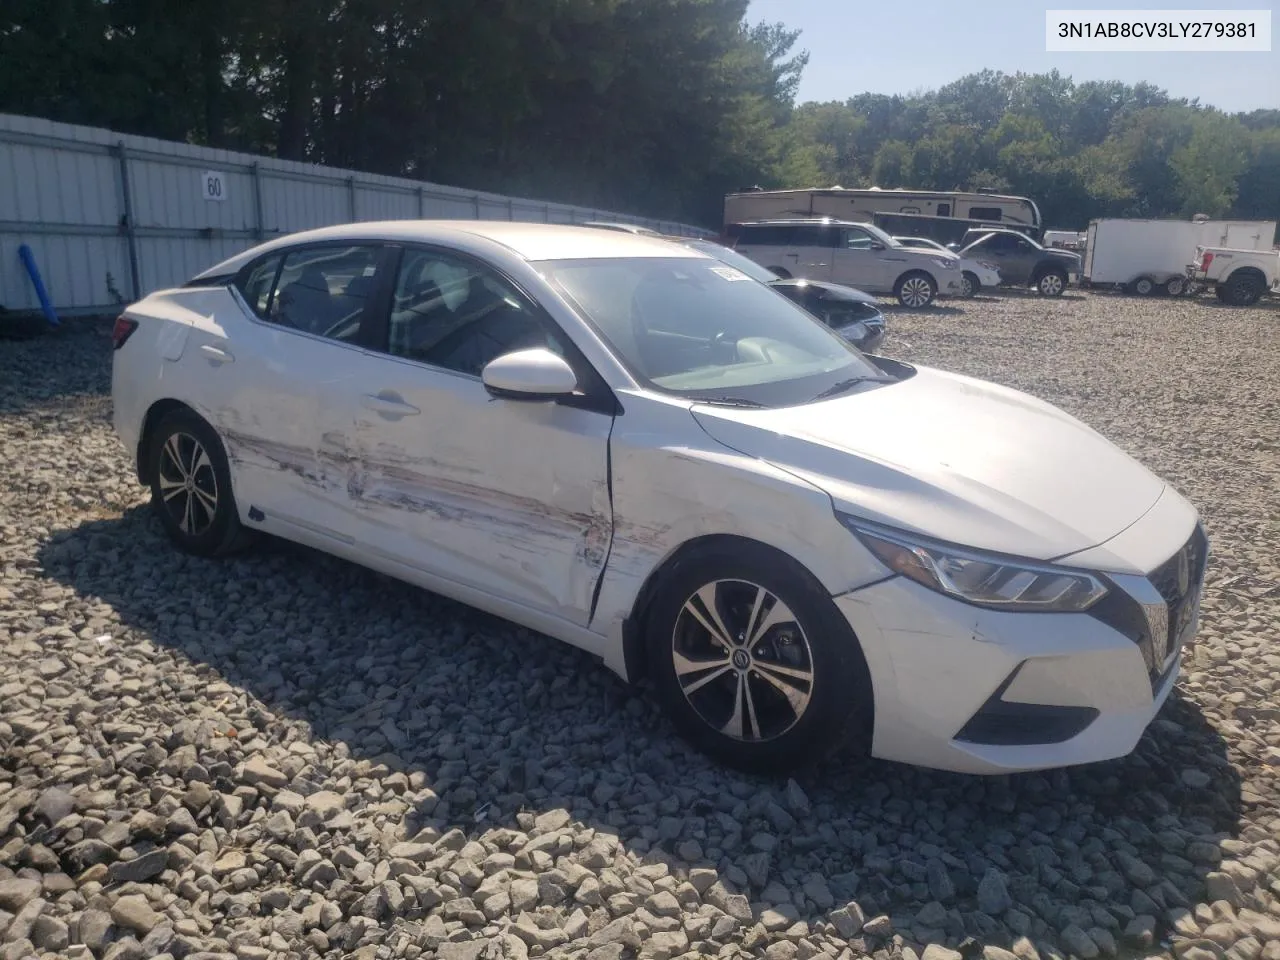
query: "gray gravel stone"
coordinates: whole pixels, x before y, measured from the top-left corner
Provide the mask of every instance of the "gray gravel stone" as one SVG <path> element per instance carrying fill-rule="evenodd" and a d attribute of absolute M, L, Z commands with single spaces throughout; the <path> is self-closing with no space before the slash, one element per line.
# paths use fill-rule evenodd
<path fill-rule="evenodd" d="M 0 879 L 0 908 L 12 913 L 16 912 L 40 895 L 43 886 L 39 880 L 25 877 L 11 877 L 7 879 Z"/>
<path fill-rule="evenodd" d="M 1273 306 L 1225 311 L 1192 299 L 1142 300 L 1073 292 L 1056 302 L 1011 295 L 892 315 L 888 354 L 1007 383 L 1060 405 L 1154 467 L 1199 506 L 1214 544 L 1198 639 L 1185 651 L 1178 688 L 1128 759 L 1010 778 L 970 779 L 839 759 L 807 780 L 769 784 L 715 767 L 671 737 L 646 693 L 630 691 L 577 651 L 350 565 L 276 542 L 224 562 L 193 561 L 166 546 L 109 425 L 107 338 L 103 326 L 76 320 L 47 340 L 6 344 L 0 355 L 0 680 L 0 914 L 5 956 L 274 960 L 325 955 L 397 960 L 479 948 L 483 960 L 646 955 L 915 960 L 934 947 L 995 960 L 1079 957 L 1082 933 L 1103 957 L 1209 953 L 1215 960 L 1280 960 L 1276 831 L 1280 826 L 1280 659 L 1270 640 L 1280 634 L 1280 539 L 1266 492 L 1280 488 L 1274 429 L 1280 372 Z M 132 925 L 111 920 L 121 903 L 136 905 Z M 32 941 L 58 942 L 61 922 L 73 942 L 51 951 Z M 1195 344 L 1194 375 L 1187 375 L 1186 343 Z"/>

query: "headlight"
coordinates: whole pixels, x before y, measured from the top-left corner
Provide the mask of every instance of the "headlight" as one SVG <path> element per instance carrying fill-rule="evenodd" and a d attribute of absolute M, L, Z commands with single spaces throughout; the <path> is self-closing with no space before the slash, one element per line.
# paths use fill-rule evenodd
<path fill-rule="evenodd" d="M 1079 612 L 1087 609 L 1108 593 L 1107 587 L 1096 577 L 1086 572 L 988 554 L 978 551 L 932 543 L 915 537 L 880 529 L 844 515 L 837 516 L 886 567 L 935 591 L 981 606 L 1020 611 Z"/>
<path fill-rule="evenodd" d="M 957 261 L 943 258 L 933 258 L 933 262 L 941 268 L 944 269 L 955 269 L 957 266 Z"/>

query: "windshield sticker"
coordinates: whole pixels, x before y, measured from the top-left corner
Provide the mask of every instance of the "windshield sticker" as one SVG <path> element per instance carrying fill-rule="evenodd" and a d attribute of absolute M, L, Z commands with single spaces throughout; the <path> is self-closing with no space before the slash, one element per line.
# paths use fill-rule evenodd
<path fill-rule="evenodd" d="M 743 281 L 750 280 L 750 277 L 735 268 L 728 266 L 715 266 L 710 268 L 713 273 L 729 281 Z"/>

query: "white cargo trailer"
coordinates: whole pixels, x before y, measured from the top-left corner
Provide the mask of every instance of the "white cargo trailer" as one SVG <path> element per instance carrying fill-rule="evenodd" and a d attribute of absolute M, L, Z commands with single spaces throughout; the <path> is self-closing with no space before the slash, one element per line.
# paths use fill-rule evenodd
<path fill-rule="evenodd" d="M 1146 219 L 1099 219 L 1091 222 L 1088 229 L 1082 277 L 1090 286 L 1117 286 L 1140 295 L 1151 295 L 1159 290 L 1177 296 L 1187 291 L 1186 265 L 1193 259 L 1196 246 L 1219 245 L 1248 249 L 1270 249 L 1275 235 L 1276 222 L 1210 220 L 1196 221 Z"/>

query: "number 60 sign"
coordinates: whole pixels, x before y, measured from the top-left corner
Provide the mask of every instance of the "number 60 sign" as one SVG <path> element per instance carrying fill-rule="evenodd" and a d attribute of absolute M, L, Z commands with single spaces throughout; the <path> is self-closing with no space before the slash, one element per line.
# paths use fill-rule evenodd
<path fill-rule="evenodd" d="M 224 201 L 227 197 L 222 172 L 206 171 L 200 174 L 202 198 L 209 201 Z"/>

